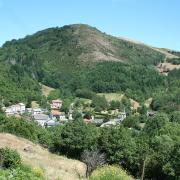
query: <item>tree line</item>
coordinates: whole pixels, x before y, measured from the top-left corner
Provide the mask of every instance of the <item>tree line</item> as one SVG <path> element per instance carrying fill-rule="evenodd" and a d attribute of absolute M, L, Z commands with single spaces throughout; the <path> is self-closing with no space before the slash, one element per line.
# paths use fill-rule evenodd
<path fill-rule="evenodd" d="M 148 118 L 144 121 L 146 122 L 144 128 L 138 128 L 133 124 L 138 121 L 141 122 L 144 116 L 128 117 L 132 119 L 138 119 L 135 121 L 131 120 L 128 124 L 125 120 L 119 127 L 99 128 L 92 124 L 85 124 L 82 120 L 77 117 L 75 120 L 64 125 L 43 129 L 35 123 L 13 118 L 7 118 L 1 115 L 0 122 L 0 132 L 8 132 L 31 140 L 39 143 L 45 147 L 49 148 L 49 150 L 55 153 L 65 155 L 72 158 L 82 160 L 82 156 L 85 151 L 87 155 L 97 151 L 101 154 L 105 154 L 106 159 L 104 160 L 109 164 L 117 164 L 127 170 L 132 175 L 137 178 L 142 177 L 142 172 L 144 171 L 143 177 L 146 179 L 167 179 L 178 180 L 180 176 L 178 159 L 180 151 L 179 152 L 180 142 L 180 135 L 179 112 L 175 112 L 170 115 L 163 113 L 159 113 L 153 118 Z"/>

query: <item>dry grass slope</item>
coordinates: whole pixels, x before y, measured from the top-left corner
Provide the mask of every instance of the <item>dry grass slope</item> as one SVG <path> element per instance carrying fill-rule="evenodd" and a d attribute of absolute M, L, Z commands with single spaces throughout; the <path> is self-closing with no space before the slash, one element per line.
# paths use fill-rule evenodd
<path fill-rule="evenodd" d="M 143 45 L 154 50 L 159 52 L 165 55 L 165 57 L 170 59 L 174 58 L 178 58 L 179 57 L 173 54 L 168 52 L 168 50 L 158 48 L 149 46 L 150 45 L 145 44 L 142 42 L 135 40 L 124 37 L 118 37 L 118 38 L 123 40 L 127 42 L 131 42 L 130 43 Z"/>
<path fill-rule="evenodd" d="M 85 179 L 85 173 L 86 167 L 82 162 L 75 160 L 69 159 L 65 157 L 59 156 L 51 153 L 47 150 L 38 145 L 31 142 L 25 139 L 17 137 L 13 135 L 5 133 L 0 133 L 0 147 L 8 147 L 14 149 L 16 149 L 20 154 L 24 163 L 29 165 L 32 167 L 38 167 L 42 168 L 45 172 L 45 175 L 46 179 L 50 180 L 54 180 L 58 179 L 63 180 L 70 180 Z M 25 149 L 23 148 L 27 149 L 29 150 L 23 150 Z"/>
<path fill-rule="evenodd" d="M 47 97 L 51 91 L 55 90 L 55 89 L 42 84 L 41 83 L 42 90 L 41 88 L 42 92 L 42 96 L 43 95 Z"/>
<path fill-rule="evenodd" d="M 108 102 L 115 100 L 116 101 L 121 101 L 121 100 L 124 95 L 125 94 L 115 93 L 98 93 L 98 95 L 102 96 L 106 96 L 105 97 Z"/>

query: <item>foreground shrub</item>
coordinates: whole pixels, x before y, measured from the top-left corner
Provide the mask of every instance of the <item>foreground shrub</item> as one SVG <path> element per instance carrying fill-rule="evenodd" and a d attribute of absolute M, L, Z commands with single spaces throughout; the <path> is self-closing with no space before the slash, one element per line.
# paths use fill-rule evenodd
<path fill-rule="evenodd" d="M 38 177 L 43 177 L 44 176 L 44 172 L 42 168 L 38 167 L 34 167 L 32 170 L 34 174 Z"/>
<path fill-rule="evenodd" d="M 9 180 L 43 180 L 44 178 L 44 177 L 39 175 L 32 171 L 30 167 L 28 166 L 21 165 L 20 167 L 13 169 L 0 170 L 0 179 L 4 180 L 8 179 Z"/>
<path fill-rule="evenodd" d="M 0 148 L 0 167 L 5 168 L 15 168 L 21 165 L 21 160 L 20 156 L 17 152 L 16 150 L 12 150 L 8 148 Z"/>
<path fill-rule="evenodd" d="M 133 179 L 129 176 L 128 176 L 126 172 L 119 167 L 117 166 L 105 166 L 101 168 L 99 168 L 93 172 L 90 178 L 90 180 L 131 180 Z"/>

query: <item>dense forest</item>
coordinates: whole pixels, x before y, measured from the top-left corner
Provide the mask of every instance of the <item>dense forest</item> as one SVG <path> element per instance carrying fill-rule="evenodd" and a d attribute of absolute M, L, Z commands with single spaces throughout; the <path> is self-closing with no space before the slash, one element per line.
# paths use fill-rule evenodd
<path fill-rule="evenodd" d="M 0 70 L 1 68 L 0 75 L 0 99 L 1 103 L 0 105 L 6 105 L 6 106 L 10 104 L 20 102 L 24 102 L 27 104 L 33 100 L 38 99 L 41 97 L 40 87 L 37 80 L 31 78 L 26 71 L 22 71 L 18 66 L 14 65 L 15 66 L 10 66 L 4 63 L 0 63 Z"/>

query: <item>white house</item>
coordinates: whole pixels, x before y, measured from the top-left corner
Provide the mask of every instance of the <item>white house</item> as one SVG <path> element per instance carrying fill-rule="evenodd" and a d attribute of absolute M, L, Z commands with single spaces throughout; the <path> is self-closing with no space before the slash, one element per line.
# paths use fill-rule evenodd
<path fill-rule="evenodd" d="M 39 125 L 44 126 L 46 125 L 44 124 L 50 120 L 50 119 L 48 115 L 42 114 L 37 114 L 33 115 L 33 120 L 37 122 Z"/>
<path fill-rule="evenodd" d="M 14 115 L 13 109 L 11 107 L 7 107 L 5 110 L 6 115 Z"/>
<path fill-rule="evenodd" d="M 47 127 L 50 127 L 55 126 L 60 124 L 60 123 L 53 120 L 50 120 L 46 122 L 45 123 L 44 125 Z"/>
<path fill-rule="evenodd" d="M 32 113 L 32 108 L 26 108 L 26 112 L 30 114 Z"/>
<path fill-rule="evenodd" d="M 19 103 L 14 105 L 13 105 L 6 108 L 5 111 L 6 115 L 10 115 L 21 114 L 25 113 L 25 110 L 26 108 L 24 103 Z"/>
<path fill-rule="evenodd" d="M 118 118 L 121 122 L 122 121 L 126 118 L 126 112 L 124 111 L 125 112 L 120 112 L 120 116 L 119 114 Z"/>
<path fill-rule="evenodd" d="M 40 108 L 33 108 L 32 111 L 32 115 L 41 114 L 43 113 L 43 110 Z"/>
<path fill-rule="evenodd" d="M 69 120 L 73 120 L 73 111 L 71 110 L 69 110 L 68 114 L 68 118 Z"/>
<path fill-rule="evenodd" d="M 64 121 L 67 120 L 64 112 L 61 112 L 60 116 L 59 117 L 60 121 Z"/>
<path fill-rule="evenodd" d="M 20 109 L 19 111 L 20 113 L 21 114 L 25 113 L 26 108 L 24 103 L 20 103 L 18 104 Z"/>

